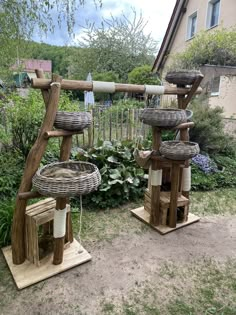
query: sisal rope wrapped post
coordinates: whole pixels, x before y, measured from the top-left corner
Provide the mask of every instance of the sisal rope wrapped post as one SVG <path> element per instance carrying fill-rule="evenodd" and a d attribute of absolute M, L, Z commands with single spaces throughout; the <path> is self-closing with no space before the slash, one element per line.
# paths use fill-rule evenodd
<path fill-rule="evenodd" d="M 64 245 L 65 241 L 66 225 L 66 209 L 67 199 L 65 198 L 57 198 L 56 201 L 56 208 L 54 214 L 54 228 L 53 232 L 54 240 L 54 247 L 53 264 L 56 265 L 61 264 L 63 260 Z"/>

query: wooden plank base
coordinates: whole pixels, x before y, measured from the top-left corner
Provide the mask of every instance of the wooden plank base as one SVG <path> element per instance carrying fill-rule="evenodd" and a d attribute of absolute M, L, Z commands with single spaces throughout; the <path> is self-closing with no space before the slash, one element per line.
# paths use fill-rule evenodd
<path fill-rule="evenodd" d="M 143 208 L 145 207 L 141 207 L 134 209 L 130 210 L 133 215 L 145 223 L 146 223 L 163 235 L 169 233 L 178 229 L 186 226 L 199 221 L 200 219 L 199 217 L 193 214 L 189 213 L 188 217 L 188 221 L 180 223 L 177 223 L 175 228 L 171 228 L 168 226 L 161 225 L 155 226 L 150 224 L 150 214 Z"/>
<path fill-rule="evenodd" d="M 34 264 L 26 260 L 23 264 L 17 265 L 13 264 L 12 259 L 12 253 L 11 246 L 6 247 L 2 249 L 3 254 L 7 262 L 9 268 L 15 281 L 16 285 L 18 289 L 22 289 L 36 283 L 46 279 L 76 266 L 84 263 L 91 260 L 91 255 L 74 239 L 73 243 L 71 243 L 69 247 L 64 250 L 64 258 L 62 264 L 58 265 L 53 265 L 52 261 L 53 259 L 53 254 L 48 255 L 40 261 L 40 266 L 38 267 Z"/>

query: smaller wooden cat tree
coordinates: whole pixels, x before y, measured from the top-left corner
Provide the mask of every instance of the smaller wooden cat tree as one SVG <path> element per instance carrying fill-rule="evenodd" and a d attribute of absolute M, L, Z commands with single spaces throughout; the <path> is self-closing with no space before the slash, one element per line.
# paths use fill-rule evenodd
<path fill-rule="evenodd" d="M 174 150 L 172 159 L 171 155 L 167 158 L 160 154 L 162 147 L 162 132 L 168 130 L 176 131 L 179 135 L 180 141 L 176 141 L 176 145 L 183 143 L 189 142 L 189 129 L 194 126 L 194 122 L 185 122 L 176 125 L 157 127 L 158 124 L 152 127 L 152 150 L 159 154 L 151 156 L 151 166 L 149 170 L 149 176 L 148 187 L 145 193 L 144 206 L 136 209 L 131 210 L 132 214 L 152 227 L 162 234 L 168 233 L 177 229 L 193 223 L 199 221 L 199 217 L 189 213 L 189 207 L 190 201 L 189 196 L 189 192 L 191 188 L 191 170 L 189 164 L 190 160 L 183 157 L 174 158 Z M 191 86 L 190 91 L 187 95 L 179 95 L 177 92 L 178 106 L 178 110 L 185 110 L 193 96 L 197 90 L 203 77 L 201 73 L 197 71 L 187 71 L 183 72 L 178 72 L 168 73 L 166 79 L 169 82 L 177 85 L 177 89 Z M 170 187 L 170 192 L 164 187 L 167 183 Z M 178 210 L 181 215 L 181 217 L 178 217 Z M 194 153 L 198 153 L 198 148 Z M 199 145 L 194 144 L 196 148 Z"/>
<path fill-rule="evenodd" d="M 32 88 L 41 89 L 46 109 L 45 115 L 36 141 L 30 151 L 26 161 L 24 172 L 19 190 L 17 195 L 12 228 L 12 245 L 3 249 L 3 253 L 14 278 L 18 288 L 23 288 L 80 264 L 90 260 L 91 256 L 73 237 L 72 225 L 68 198 L 64 197 L 54 199 L 48 198 L 33 205 L 27 206 L 27 201 L 31 199 L 43 197 L 38 191 L 32 190 L 32 181 L 38 169 L 50 137 L 62 137 L 60 153 L 60 161 L 68 161 L 70 154 L 73 135 L 82 133 L 82 131 L 58 130 L 54 129 L 61 89 L 68 90 L 76 90 L 113 93 L 118 92 L 128 92 L 154 94 L 161 94 L 178 95 L 179 108 L 185 108 L 195 93 L 199 94 L 201 90 L 199 86 L 202 76 L 197 77 L 191 87 L 182 86 L 172 87 L 168 86 L 166 87 L 143 85 L 122 84 L 111 82 L 96 82 L 64 80 L 58 75 L 53 75 L 52 79 L 45 79 L 42 70 L 36 70 L 37 78 L 32 79 Z M 52 220 L 55 224 L 55 208 L 57 213 L 65 209 L 66 221 L 65 235 L 58 237 L 54 237 L 53 255 L 49 247 L 45 249 L 50 253 L 40 261 L 39 257 L 40 255 L 38 244 L 38 230 L 42 224 L 42 234 L 46 234 L 52 230 Z M 159 224 L 159 219 L 158 215 L 160 207 L 160 186 L 152 187 L 150 224 L 155 226 Z M 175 191 L 178 187 L 179 177 L 177 174 L 181 165 L 172 163 L 172 176 L 175 183 L 174 187 Z M 160 140 L 160 130 L 153 128 L 153 147 L 155 150 L 159 148 Z M 164 165 L 169 164 L 166 160 L 153 159 L 152 169 L 157 170 Z M 187 127 L 191 126 L 187 124 L 181 129 L 181 139 L 188 139 Z M 171 211 L 176 207 L 177 199 L 177 193 L 172 193 L 173 197 L 171 201 Z M 175 222 L 173 215 L 170 218 L 170 225 L 174 228 Z M 184 191 L 183 194 L 188 199 L 188 191 Z M 135 211 L 134 214 L 140 216 Z"/>

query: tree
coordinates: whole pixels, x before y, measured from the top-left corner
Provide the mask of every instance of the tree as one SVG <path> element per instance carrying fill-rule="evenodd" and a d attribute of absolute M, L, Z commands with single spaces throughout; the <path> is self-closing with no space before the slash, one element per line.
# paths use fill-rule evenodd
<path fill-rule="evenodd" d="M 206 64 L 226 66 L 236 66 L 236 28 L 229 29 L 221 29 L 216 31 L 208 32 L 202 32 L 197 35 L 191 42 L 187 47 L 184 52 L 176 54 L 172 56 L 173 60 L 170 68 L 175 70 L 182 69 L 192 69 L 194 68 L 199 69 L 202 65 Z"/>
<path fill-rule="evenodd" d="M 128 79 L 129 83 L 136 84 L 140 84 L 142 85 L 146 84 L 155 85 L 159 85 L 160 83 L 160 81 L 156 74 L 152 73 L 151 70 L 151 66 L 147 65 L 142 65 L 144 66 L 137 67 L 132 70 L 128 75 Z"/>
<path fill-rule="evenodd" d="M 72 61 L 73 66 L 72 73 L 75 78 L 80 78 L 85 76 L 89 72 L 107 72 L 111 71 L 117 73 L 122 81 L 126 81 L 128 77 L 128 73 L 135 67 L 145 64 L 151 64 L 154 58 L 154 54 L 157 49 L 157 44 L 153 39 L 150 34 L 146 35 L 144 31 L 147 23 L 144 20 L 141 14 L 138 18 L 134 10 L 133 13 L 133 17 L 131 21 L 124 15 L 120 18 L 114 18 L 112 15 L 110 19 L 104 19 L 100 27 L 96 27 L 93 23 L 86 26 L 83 33 L 82 39 L 79 43 L 80 47 L 84 48 Z"/>
<path fill-rule="evenodd" d="M 9 66 L 18 56 L 21 50 L 24 51 L 24 46 L 27 40 L 31 39 L 32 35 L 37 31 L 42 36 L 53 31 L 56 25 L 62 26 L 63 23 L 66 23 L 68 34 L 73 34 L 73 29 L 75 25 L 75 16 L 78 10 L 87 0 L 37 0 L 39 1 L 31 0 L 0 0 L 0 41 L 1 45 L 0 56 L 1 63 L 0 64 L 1 76 L 8 70 Z M 101 5 L 101 0 L 94 0 L 95 5 Z"/>

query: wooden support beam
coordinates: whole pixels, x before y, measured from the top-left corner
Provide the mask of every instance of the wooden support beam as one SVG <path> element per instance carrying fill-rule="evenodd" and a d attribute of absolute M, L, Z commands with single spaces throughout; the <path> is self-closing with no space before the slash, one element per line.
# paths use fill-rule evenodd
<path fill-rule="evenodd" d="M 61 88 L 64 90 L 71 90 L 92 91 L 93 89 L 93 83 L 88 81 L 65 80 L 64 80 L 62 80 Z M 141 93 L 145 93 L 145 86 L 143 85 L 125 84 L 115 83 L 115 92 L 128 92 Z M 51 80 L 49 79 L 45 79 L 33 78 L 31 81 L 32 87 L 38 89 L 50 89 Z M 191 88 L 179 87 L 181 88 L 175 87 L 170 87 L 166 86 L 164 94 L 171 94 L 184 95 L 188 94 L 191 90 Z M 195 94 L 200 94 L 202 90 L 203 89 L 199 88 L 195 91 Z"/>
<path fill-rule="evenodd" d="M 72 135 L 68 136 L 64 136 L 62 142 L 60 150 L 60 161 L 65 161 L 69 160 L 72 146 Z M 68 242 L 72 243 L 73 241 L 73 233 L 72 222 L 71 211 L 67 212 L 66 221 L 66 230 L 65 241 Z M 69 198 L 66 198 L 66 203 L 69 204 Z"/>
<path fill-rule="evenodd" d="M 177 205 L 179 189 L 179 180 L 180 168 L 178 164 L 173 162 L 173 164 L 171 174 L 171 192 L 170 199 L 169 218 L 169 227 L 174 228 L 176 227 L 177 219 Z"/>
<path fill-rule="evenodd" d="M 204 76 L 201 74 L 199 74 L 199 75 L 196 79 L 192 86 L 190 91 L 187 96 L 183 101 L 182 108 L 185 109 L 186 109 L 186 108 L 194 95 L 196 94 L 196 92 L 199 88 L 199 86 Z"/>
<path fill-rule="evenodd" d="M 30 191 L 28 192 L 23 192 L 18 194 L 19 199 L 21 200 L 25 199 L 25 200 L 37 198 L 43 197 L 39 192 L 35 191 Z"/>
<path fill-rule="evenodd" d="M 45 106 L 47 109 L 49 98 L 49 89 L 42 89 L 41 92 L 44 100 Z M 35 72 L 38 79 L 45 79 L 44 72 L 42 69 L 36 69 Z"/>
<path fill-rule="evenodd" d="M 187 128 L 192 128 L 194 126 L 194 122 L 185 122 L 187 123 L 183 123 L 174 127 L 173 130 L 182 130 L 186 129 L 187 131 Z"/>
<path fill-rule="evenodd" d="M 61 77 L 57 76 L 53 76 L 53 82 L 58 83 L 51 86 L 49 95 L 49 99 L 47 108 L 41 128 L 37 139 L 30 151 L 26 161 L 24 172 L 22 178 L 21 184 L 19 189 L 19 193 L 28 192 L 31 190 L 32 184 L 32 179 L 39 166 L 48 141 L 44 137 L 44 133 L 49 130 L 52 129 L 56 115 L 59 100 L 60 92 Z M 25 212 L 27 201 L 26 199 L 20 199 L 18 194 L 16 201 L 16 205 L 14 213 L 12 229 L 12 255 L 14 264 L 22 264 L 26 258 L 25 253 Z"/>
<path fill-rule="evenodd" d="M 74 135 L 79 134 L 83 134 L 83 131 L 75 131 L 59 130 L 54 130 L 52 131 L 46 131 L 44 134 L 44 139 L 47 139 L 53 137 L 60 137 L 65 136 L 65 137 Z"/>
<path fill-rule="evenodd" d="M 160 223 L 160 196 L 161 186 L 159 185 L 152 185 L 151 188 L 151 204 L 150 223 L 151 225 L 158 226 Z M 161 144 L 161 133 L 160 129 L 156 127 L 152 127 L 153 145 L 153 150 L 155 150 L 159 151 L 159 148 Z M 158 160 L 152 160 L 152 165 L 151 167 L 152 171 L 160 170 L 160 166 L 158 162 Z"/>
<path fill-rule="evenodd" d="M 58 238 L 54 238 L 54 247 L 53 264 L 56 265 L 61 264 L 63 260 L 64 246 L 65 240 L 65 236 Z M 66 207 L 67 199 L 65 198 L 57 198 L 56 201 L 56 210 L 58 211 L 62 210 Z"/>

